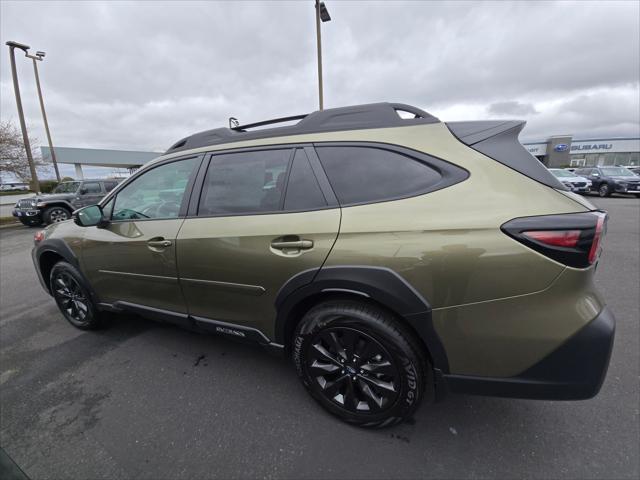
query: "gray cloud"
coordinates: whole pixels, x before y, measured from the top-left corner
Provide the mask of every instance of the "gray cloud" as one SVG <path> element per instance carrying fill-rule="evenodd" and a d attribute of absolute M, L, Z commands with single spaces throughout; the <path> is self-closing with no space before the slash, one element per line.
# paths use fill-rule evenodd
<path fill-rule="evenodd" d="M 161 151 L 188 133 L 227 124 L 229 115 L 246 122 L 311 111 L 317 108 L 314 11 L 312 2 L 19 2 L 3 1 L 0 5 L 0 65 L 8 66 L 6 42 L 9 38 L 48 52 L 40 70 L 54 141 L 60 145 Z M 640 34 L 638 2 L 571 3 L 523 2 L 351 2 L 326 0 L 333 20 L 323 25 L 326 103 L 328 107 L 387 100 L 414 104 L 447 120 L 489 118 L 511 115 L 528 120 L 523 139 L 568 132 L 580 136 L 601 135 L 638 135 Z M 19 71 L 27 116 L 35 136 L 44 139 L 30 63 L 19 58 Z M 3 67 L 0 77 L 0 112 L 3 118 L 16 118 L 9 69 Z"/>
<path fill-rule="evenodd" d="M 533 115 L 538 113 L 532 103 L 523 103 L 516 101 L 504 101 L 493 103 L 488 107 L 488 114 L 493 117 L 500 116 L 524 116 Z"/>

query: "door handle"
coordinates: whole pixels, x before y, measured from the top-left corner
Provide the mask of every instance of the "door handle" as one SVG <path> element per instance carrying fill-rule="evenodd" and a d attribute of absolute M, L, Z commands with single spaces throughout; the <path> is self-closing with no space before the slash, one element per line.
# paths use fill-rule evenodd
<path fill-rule="evenodd" d="M 275 249 L 309 249 L 313 248 L 314 243 L 310 240 L 297 240 L 293 241 L 271 241 L 271 247 Z"/>
<path fill-rule="evenodd" d="M 166 240 L 162 238 L 156 238 L 147 241 L 147 245 L 151 248 L 156 249 L 163 249 L 168 247 L 172 245 L 172 243 L 170 240 Z"/>

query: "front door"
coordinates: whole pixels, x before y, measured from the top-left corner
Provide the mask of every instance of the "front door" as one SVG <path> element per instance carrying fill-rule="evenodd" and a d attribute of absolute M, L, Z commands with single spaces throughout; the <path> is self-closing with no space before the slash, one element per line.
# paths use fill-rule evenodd
<path fill-rule="evenodd" d="M 89 227 L 83 240 L 82 255 L 83 267 L 101 302 L 111 303 L 122 302 L 136 308 L 143 307 L 184 314 L 187 309 L 178 283 L 176 265 L 176 238 L 184 217 L 188 200 L 188 186 L 200 162 L 201 157 L 191 157 L 153 167 L 143 172 L 117 193 L 104 208 L 105 214 L 111 217 L 111 223 L 105 228 Z"/>
<path fill-rule="evenodd" d="M 303 148 L 289 149 L 283 148 L 217 155 L 211 157 L 202 189 L 197 217 L 186 219 L 178 235 L 177 248 L 179 275 L 190 313 L 197 321 L 214 320 L 258 329 L 273 339 L 275 312 L 274 303 L 279 289 L 292 277 L 305 270 L 319 268 L 325 260 L 337 236 L 341 211 L 325 197 Z"/>
<path fill-rule="evenodd" d="M 105 194 L 101 182 L 83 182 L 77 193 L 74 203 L 74 207 L 77 209 L 85 206 L 97 204 Z"/>

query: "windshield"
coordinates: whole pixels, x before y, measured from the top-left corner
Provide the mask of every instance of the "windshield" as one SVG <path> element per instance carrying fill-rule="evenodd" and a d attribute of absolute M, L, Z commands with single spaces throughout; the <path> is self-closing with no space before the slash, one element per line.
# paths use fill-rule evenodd
<path fill-rule="evenodd" d="M 559 177 L 575 177 L 578 176 L 571 172 L 566 170 L 556 169 L 551 169 L 550 171 L 552 172 L 554 176 Z"/>
<path fill-rule="evenodd" d="M 77 190 L 80 184 L 80 182 L 65 182 L 60 184 L 54 189 L 52 193 L 75 193 Z"/>
<path fill-rule="evenodd" d="M 604 175 L 609 176 L 628 176 L 632 177 L 636 176 L 634 173 L 627 169 L 622 167 L 606 167 L 608 168 L 603 168 L 601 169 Z"/>

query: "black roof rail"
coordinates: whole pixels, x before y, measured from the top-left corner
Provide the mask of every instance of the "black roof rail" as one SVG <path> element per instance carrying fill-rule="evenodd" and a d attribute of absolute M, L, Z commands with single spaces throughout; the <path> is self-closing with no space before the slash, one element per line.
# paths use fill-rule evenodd
<path fill-rule="evenodd" d="M 430 114 L 416 107 L 404 104 L 384 102 L 328 109 L 307 114 L 291 116 L 257 122 L 232 128 L 220 128 L 200 132 L 180 140 L 167 150 L 165 154 L 203 147 L 248 140 L 273 137 L 347 130 L 398 127 L 421 124 L 440 123 L 438 119 Z M 248 130 L 258 127 L 280 123 L 288 122 L 298 120 L 297 124 L 253 131 Z M 406 112 L 414 115 L 414 118 L 401 118 L 398 112 Z"/>

